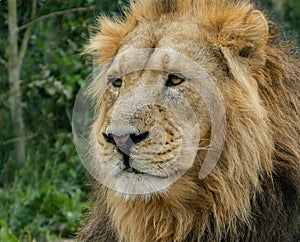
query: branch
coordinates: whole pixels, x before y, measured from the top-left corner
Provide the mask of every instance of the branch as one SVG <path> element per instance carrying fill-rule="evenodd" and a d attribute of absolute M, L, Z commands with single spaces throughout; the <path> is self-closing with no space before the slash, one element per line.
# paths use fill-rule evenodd
<path fill-rule="evenodd" d="M 4 67 L 7 68 L 8 68 L 8 64 L 7 61 L 0 57 L 0 63 L 3 64 Z"/>
<path fill-rule="evenodd" d="M 20 48 L 19 57 L 19 65 L 22 66 L 22 63 L 27 49 L 29 40 L 30 38 L 32 27 L 32 25 L 27 28 L 23 38 L 22 43 Z M 35 18 L 37 5 L 37 0 L 33 0 L 32 4 L 31 19 Z"/>
<path fill-rule="evenodd" d="M 46 15 L 41 16 L 27 23 L 22 26 L 21 26 L 17 29 L 20 31 L 31 26 L 37 22 L 41 20 L 49 18 L 55 16 L 63 15 L 68 14 L 73 12 L 88 11 L 95 9 L 95 6 L 90 6 L 92 7 L 83 7 L 75 8 L 64 10 L 59 11 L 50 13 Z"/>
<path fill-rule="evenodd" d="M 17 95 L 18 92 L 21 91 L 21 88 L 17 88 L 19 89 L 15 89 L 7 92 L 0 96 L 0 104 L 1 104 L 8 100 L 8 98 L 12 97 L 16 95 Z"/>
<path fill-rule="evenodd" d="M 10 144 L 22 139 L 30 140 L 31 139 L 38 137 L 38 134 L 31 134 L 33 135 L 22 137 L 18 137 L 14 138 L 4 141 L 3 140 L 0 144 L 1 146 L 4 145 L 2 146 L 10 145 Z"/>

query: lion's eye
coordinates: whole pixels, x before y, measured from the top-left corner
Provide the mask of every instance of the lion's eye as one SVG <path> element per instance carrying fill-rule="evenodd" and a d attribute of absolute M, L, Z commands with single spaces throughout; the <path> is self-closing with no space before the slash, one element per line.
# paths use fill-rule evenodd
<path fill-rule="evenodd" d="M 166 83 L 166 86 L 170 87 L 179 85 L 185 81 L 185 78 L 175 74 L 170 74 L 168 77 L 168 79 Z"/>
<path fill-rule="evenodd" d="M 121 88 L 123 83 L 123 80 L 119 78 L 109 78 L 109 82 L 113 85 L 113 87 L 117 88 Z"/>

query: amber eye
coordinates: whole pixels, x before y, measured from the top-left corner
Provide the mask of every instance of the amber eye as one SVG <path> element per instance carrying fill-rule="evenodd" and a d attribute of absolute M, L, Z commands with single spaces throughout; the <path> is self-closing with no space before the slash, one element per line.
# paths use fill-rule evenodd
<path fill-rule="evenodd" d="M 166 83 L 166 86 L 170 87 L 174 86 L 178 86 L 179 85 L 185 81 L 185 78 L 180 75 L 174 74 L 170 74 L 168 77 L 168 79 Z"/>
<path fill-rule="evenodd" d="M 121 88 L 123 83 L 123 80 L 119 78 L 109 78 L 109 82 L 111 83 L 113 87 L 117 88 Z"/>

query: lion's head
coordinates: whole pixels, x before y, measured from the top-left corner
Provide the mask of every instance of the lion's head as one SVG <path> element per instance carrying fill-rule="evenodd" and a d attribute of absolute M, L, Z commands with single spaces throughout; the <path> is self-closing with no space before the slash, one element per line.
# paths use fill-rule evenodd
<path fill-rule="evenodd" d="M 259 228 L 263 223 L 269 221 L 276 223 L 282 218 L 273 216 L 267 208 L 268 197 L 275 200 L 269 204 L 270 210 L 278 208 L 286 220 L 290 214 L 285 212 L 282 205 L 288 199 L 297 211 L 299 203 L 300 155 L 299 82 L 300 66 L 289 53 L 289 47 L 278 45 L 273 24 L 267 20 L 263 14 L 247 1 L 213 0 L 184 1 L 170 0 L 133 0 L 130 9 L 123 19 L 100 18 L 100 31 L 93 37 L 87 50 L 98 54 L 98 63 L 103 67 L 88 89 L 88 93 L 96 103 L 97 111 L 90 138 L 92 145 L 93 169 L 108 187 L 97 185 L 95 196 L 96 200 L 90 221 L 83 230 L 81 238 L 100 240 L 115 238 L 124 241 L 213 241 L 230 240 L 263 239 L 262 234 L 273 227 Z M 270 235 L 283 240 L 293 238 L 292 229 L 284 232 L 275 232 Z M 299 218 L 297 214 L 294 227 L 299 225 Z M 198 175 L 205 166 L 204 176 Z"/>

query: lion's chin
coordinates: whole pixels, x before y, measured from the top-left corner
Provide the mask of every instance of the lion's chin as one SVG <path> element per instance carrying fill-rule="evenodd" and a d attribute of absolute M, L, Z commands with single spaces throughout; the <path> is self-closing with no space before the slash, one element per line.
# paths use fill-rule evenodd
<path fill-rule="evenodd" d="M 131 198 L 142 197 L 149 198 L 154 194 L 163 193 L 167 191 L 170 186 L 174 183 L 174 178 L 170 178 L 157 176 L 146 174 L 139 174 L 125 171 L 120 173 L 115 179 L 114 185 L 114 189 L 118 195 L 122 196 L 127 199 Z"/>

